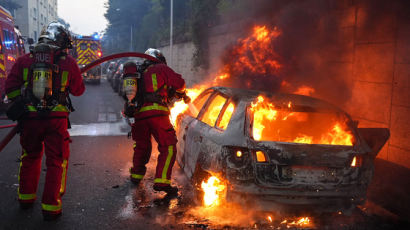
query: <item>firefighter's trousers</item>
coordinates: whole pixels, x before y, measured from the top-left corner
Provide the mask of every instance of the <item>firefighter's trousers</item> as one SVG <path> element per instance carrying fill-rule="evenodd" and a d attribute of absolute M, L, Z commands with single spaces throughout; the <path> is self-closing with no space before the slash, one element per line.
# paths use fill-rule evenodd
<path fill-rule="evenodd" d="M 69 144 L 70 140 L 67 128 L 67 118 L 52 118 L 54 119 L 30 120 L 26 120 L 22 122 L 22 129 L 20 141 L 23 151 L 20 164 L 19 179 L 18 198 L 20 202 L 27 203 L 34 202 L 38 185 L 41 170 L 41 166 L 43 151 L 45 149 L 47 171 L 42 199 L 42 208 L 44 212 L 49 212 L 52 214 L 57 214 L 61 212 L 62 208 L 61 197 L 65 192 L 68 161 L 69 155 Z"/>
<path fill-rule="evenodd" d="M 176 157 L 176 146 L 177 140 L 175 132 L 171 124 L 168 116 L 158 116 L 135 121 L 132 127 L 132 137 L 135 142 L 134 147 L 133 166 L 131 169 L 131 177 L 135 179 L 142 179 L 146 172 L 146 165 L 150 159 L 152 147 L 151 144 L 151 135 L 153 136 L 158 144 L 158 149 L 159 153 L 155 176 L 154 183 L 159 186 L 168 186 L 171 181 L 171 176 L 172 170 Z"/>

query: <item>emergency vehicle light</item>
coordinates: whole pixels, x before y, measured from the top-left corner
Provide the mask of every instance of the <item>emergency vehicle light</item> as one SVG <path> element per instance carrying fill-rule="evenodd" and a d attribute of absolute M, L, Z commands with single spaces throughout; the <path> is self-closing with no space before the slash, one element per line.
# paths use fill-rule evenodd
<path fill-rule="evenodd" d="M 99 35 L 97 34 L 96 34 L 92 37 L 97 40 L 99 39 Z"/>

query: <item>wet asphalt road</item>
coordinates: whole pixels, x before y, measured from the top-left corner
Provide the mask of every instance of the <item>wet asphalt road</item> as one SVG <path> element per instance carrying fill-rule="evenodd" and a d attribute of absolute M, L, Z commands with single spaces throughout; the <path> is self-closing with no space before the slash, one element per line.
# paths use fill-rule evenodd
<path fill-rule="evenodd" d="M 114 93 L 106 81 L 99 85 L 88 85 L 84 96 L 72 98 L 76 111 L 70 115 L 72 127 L 70 131 L 72 141 L 68 172 L 67 191 L 63 198 L 63 216 L 56 222 L 43 222 L 41 212 L 41 201 L 37 200 L 32 210 L 20 210 L 16 197 L 18 184 L 17 177 L 19 162 L 20 148 L 17 137 L 0 153 L 0 229 L 205 229 L 232 229 L 232 225 L 226 224 L 218 226 L 209 222 L 210 217 L 205 215 L 201 218 L 192 217 L 195 210 L 189 188 L 183 175 L 179 174 L 177 164 L 174 170 L 174 178 L 182 192 L 181 198 L 172 200 L 170 204 L 155 201 L 164 194 L 154 193 L 152 188 L 154 168 L 156 163 L 156 145 L 153 152 L 146 178 L 138 189 L 130 183 L 128 170 L 131 164 L 133 142 L 126 137 L 130 127 L 121 119 L 120 112 L 124 101 Z M 409 218 L 409 169 L 398 169 L 387 162 L 377 160 L 375 178 L 369 188 L 369 202 L 355 211 L 351 217 L 334 214 L 314 220 L 316 229 L 407 229 Z M 282 220 L 277 218 L 274 223 L 266 223 L 266 215 L 262 214 L 259 222 L 240 229 L 258 228 L 263 229 L 287 229 L 286 225 L 280 224 Z M 245 208 L 241 211 L 227 209 L 223 218 L 234 221 L 251 216 Z M 37 194 L 40 199 L 44 182 L 45 168 L 44 165 Z M 0 130 L 0 137 L 3 138 L 8 130 Z M 1 120 L 1 124 L 10 123 Z"/>

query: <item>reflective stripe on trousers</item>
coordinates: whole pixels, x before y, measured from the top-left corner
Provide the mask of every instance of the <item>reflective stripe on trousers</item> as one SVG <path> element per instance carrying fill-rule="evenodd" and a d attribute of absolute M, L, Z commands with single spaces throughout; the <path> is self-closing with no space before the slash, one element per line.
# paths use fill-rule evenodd
<path fill-rule="evenodd" d="M 168 146 L 168 153 L 164 167 L 163 166 L 162 176 L 163 177 L 154 179 L 154 183 L 159 183 L 170 184 L 171 182 L 167 177 L 169 166 L 174 153 L 174 149 L 173 151 L 174 146 L 173 145 L 169 145 L 171 146 Z"/>
<path fill-rule="evenodd" d="M 53 212 L 57 212 L 62 210 L 62 205 L 61 200 L 57 200 L 58 204 L 57 205 L 53 205 L 47 204 L 42 203 L 42 209 L 45 211 Z"/>
<path fill-rule="evenodd" d="M 20 188 L 18 188 L 17 191 L 18 195 L 18 199 L 22 201 L 29 201 L 34 200 L 36 199 L 36 195 L 35 193 L 31 194 L 21 194 L 20 192 Z M 29 155 L 27 153 L 23 148 L 23 153 L 20 159 L 18 178 L 18 182 L 20 183 L 20 177 L 21 169 L 23 162 L 23 158 Z"/>

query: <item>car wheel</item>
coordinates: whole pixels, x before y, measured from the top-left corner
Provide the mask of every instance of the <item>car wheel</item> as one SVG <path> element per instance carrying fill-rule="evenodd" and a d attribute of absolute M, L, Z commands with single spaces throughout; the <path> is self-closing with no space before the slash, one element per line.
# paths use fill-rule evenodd
<path fill-rule="evenodd" d="M 201 187 L 202 182 L 211 176 L 211 174 L 210 174 L 204 170 L 203 170 L 199 164 L 196 165 L 195 171 L 191 179 L 191 183 L 193 190 L 193 197 L 195 201 L 198 205 L 202 205 L 203 201 L 203 198 L 204 194 Z"/>

